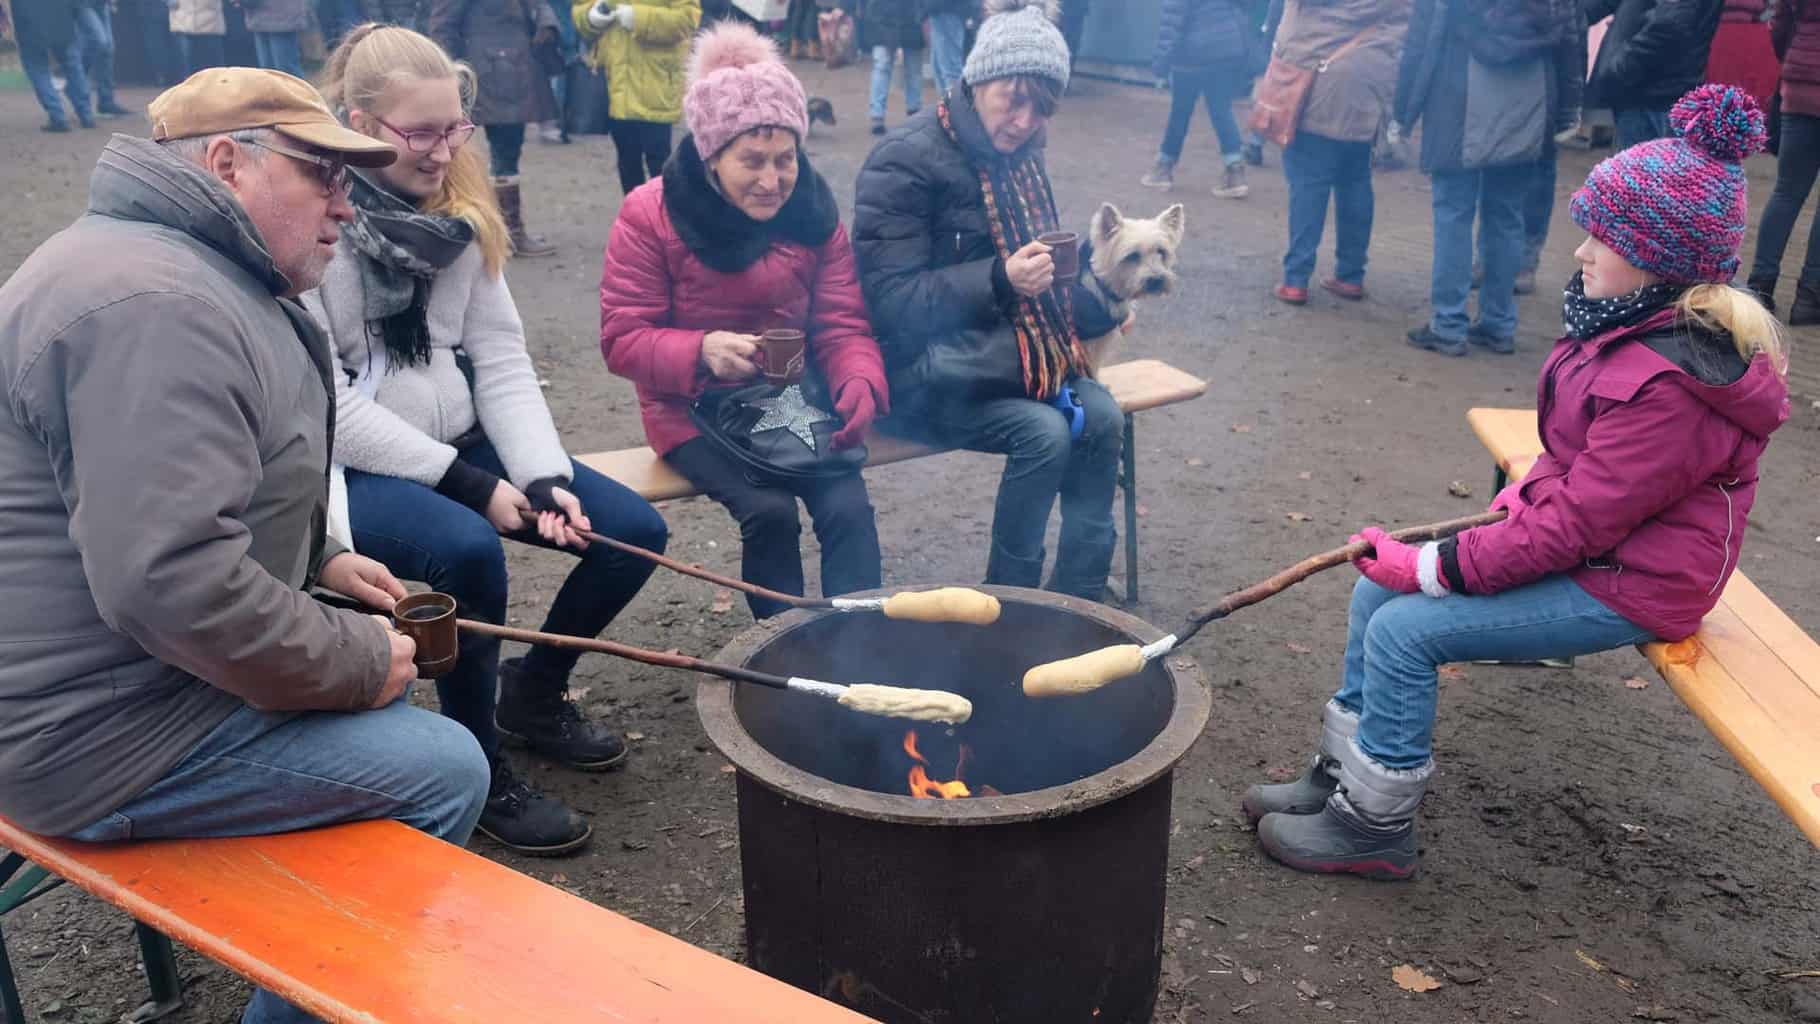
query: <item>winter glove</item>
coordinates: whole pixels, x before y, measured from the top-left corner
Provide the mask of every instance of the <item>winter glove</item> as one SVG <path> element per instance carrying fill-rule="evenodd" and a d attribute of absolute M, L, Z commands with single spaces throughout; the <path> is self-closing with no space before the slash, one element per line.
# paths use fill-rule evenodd
<path fill-rule="evenodd" d="M 567 488 L 570 481 L 561 477 L 546 477 L 531 481 L 525 487 L 523 491 L 534 512 L 555 512 L 562 513 L 566 510 L 555 500 L 554 491 L 558 488 Z"/>
<path fill-rule="evenodd" d="M 622 4 L 613 10 L 613 16 L 618 25 L 626 31 L 631 32 L 634 26 L 635 10 L 631 4 Z"/>
<path fill-rule="evenodd" d="M 1350 538 L 1350 542 L 1367 541 L 1374 547 L 1374 554 L 1354 558 L 1354 566 L 1366 577 L 1380 586 L 1401 593 L 1424 593 L 1431 597 L 1442 597 L 1451 591 L 1439 570 L 1438 543 L 1430 542 L 1418 548 L 1395 540 L 1379 527 L 1369 527 Z"/>
<path fill-rule="evenodd" d="M 597 31 L 603 31 L 615 24 L 614 7 L 611 0 L 600 0 L 587 12 L 587 19 L 590 27 Z"/>
<path fill-rule="evenodd" d="M 866 432 L 879 413 L 878 403 L 871 387 L 866 381 L 855 379 L 848 382 L 841 390 L 835 402 L 836 410 L 846 424 L 833 436 L 832 443 L 836 450 L 847 449 L 863 442 Z"/>

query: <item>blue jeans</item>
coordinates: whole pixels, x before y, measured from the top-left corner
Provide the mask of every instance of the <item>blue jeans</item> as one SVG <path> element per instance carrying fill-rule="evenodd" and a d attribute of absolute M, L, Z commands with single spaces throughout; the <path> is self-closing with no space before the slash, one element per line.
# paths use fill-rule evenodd
<path fill-rule="evenodd" d="M 1066 418 L 1049 403 L 1022 398 L 1005 398 L 967 404 L 937 404 L 920 419 L 897 423 L 886 419 L 884 426 L 916 438 L 949 447 L 1007 455 L 995 506 L 986 582 L 1035 588 L 1040 584 L 1045 553 L 1044 537 L 1050 513 L 1059 495 L 1062 521 L 1050 589 L 1094 600 L 1102 595 L 1117 539 L 1112 514 L 1123 436 L 1123 413 L 1110 393 L 1096 381 L 1078 378 L 1070 382 L 1086 413 L 1082 438 L 1073 441 Z"/>
<path fill-rule="evenodd" d="M 82 46 L 82 64 L 98 110 L 116 110 L 114 63 L 115 47 L 110 4 L 103 3 L 95 6 L 78 7 L 76 13 L 77 36 Z"/>
<path fill-rule="evenodd" d="M 1613 111 L 1614 123 L 1614 148 L 1619 151 L 1640 143 L 1670 136 L 1668 110 L 1624 109 Z"/>
<path fill-rule="evenodd" d="M 877 46 L 873 48 L 869 100 L 869 117 L 874 120 L 885 119 L 897 51 L 888 46 Z M 922 51 L 905 49 L 903 63 L 903 83 L 906 117 L 915 115 L 922 106 Z"/>
<path fill-rule="evenodd" d="M 1305 289 L 1315 267 L 1330 195 L 1334 197 L 1336 238 L 1336 279 L 1349 284 L 1363 283 L 1374 214 L 1374 198 L 1371 175 L 1371 142 L 1344 142 L 1302 130 L 1283 151 L 1283 165 L 1289 191 L 1289 245 L 1284 260 L 1284 284 Z"/>
<path fill-rule="evenodd" d="M 1762 212 L 1750 278 L 1773 281 L 1778 277 L 1788 241 L 1800 213 L 1820 172 L 1820 117 L 1785 112 L 1781 116 L 1781 141 L 1774 189 Z M 1808 232 L 1807 246 L 1799 279 L 1800 283 L 1810 285 L 1820 284 L 1820 220 L 1816 220 Z"/>
<path fill-rule="evenodd" d="M 1479 250 L 1483 255 L 1483 276 L 1479 301 L 1479 326 L 1486 334 L 1499 339 L 1513 338 L 1518 323 L 1514 287 L 1524 242 L 1523 202 L 1533 174 L 1533 164 L 1519 164 L 1469 171 L 1435 172 L 1432 176 L 1434 247 L 1431 283 L 1432 332 L 1448 341 L 1464 341 L 1471 322 L 1466 307 L 1471 288 L 1475 216 L 1479 223 Z"/>
<path fill-rule="evenodd" d="M 1555 203 L 1555 192 L 1557 181 L 1557 155 L 1552 153 L 1530 166 L 1528 181 L 1523 188 L 1522 205 L 1523 240 L 1518 270 L 1534 271 L 1538 269 L 1542 249 L 1545 247 Z M 1487 261 L 1486 234 L 1481 230 L 1478 235 L 1477 263 L 1482 268 Z"/>
<path fill-rule="evenodd" d="M 938 93 L 945 97 L 960 79 L 965 59 L 965 16 L 957 13 L 932 14 L 929 18 L 933 65 Z"/>
<path fill-rule="evenodd" d="M 1231 107 L 1242 80 L 1243 68 L 1215 68 L 1211 69 L 1176 69 L 1170 72 L 1171 103 L 1164 136 L 1159 153 L 1160 161 L 1173 166 L 1180 158 L 1196 104 L 1204 97 L 1210 121 L 1217 137 L 1224 163 L 1229 165 L 1242 161 L 1243 140 Z"/>
<path fill-rule="evenodd" d="M 1362 750 L 1377 763 L 1392 769 L 1414 768 L 1430 760 L 1437 701 L 1437 668 L 1442 664 L 1480 660 L 1532 661 L 1547 657 L 1573 657 L 1651 640 L 1653 635 L 1598 602 L 1565 575 L 1551 575 L 1531 584 L 1495 595 L 1450 595 L 1438 600 L 1421 594 L 1399 594 L 1360 577 L 1352 594 L 1341 684 L 1333 700 L 1360 716 L 1357 740 Z"/>
<path fill-rule="evenodd" d="M 253 33 L 257 60 L 261 68 L 280 71 L 299 77 L 303 76 L 301 51 L 298 33 L 261 33 Z"/>
<path fill-rule="evenodd" d="M 350 470 L 346 473 L 350 526 L 356 550 L 381 562 L 402 578 L 421 581 L 456 598 L 463 616 L 503 624 L 509 592 L 502 538 L 484 516 L 420 483 Z M 655 568 L 651 562 L 597 544 L 578 554 L 579 563 L 562 585 L 541 628 L 546 632 L 596 637 L 634 597 Z M 442 712 L 468 728 L 491 758 L 499 746 L 494 718 L 500 640 L 464 632 L 459 639 L 457 668 L 436 681 Z M 572 464 L 574 493 L 598 533 L 661 553 L 667 542 L 667 527 L 654 508 L 631 490 L 580 464 Z M 580 657 L 577 651 L 533 646 L 524 661 L 525 675 L 559 690 Z M 460 459 L 503 478 L 505 471 L 489 442 L 462 450 Z M 528 528 L 511 539 L 549 549 L 558 550 Z"/>
<path fill-rule="evenodd" d="M 68 120 L 53 82 L 50 63 L 52 55 L 51 44 L 38 36 L 32 26 L 36 23 L 29 20 L 15 24 L 23 30 L 17 40 L 22 67 L 31 83 L 38 101 L 52 125 L 68 125 Z M 65 93 L 80 122 L 87 126 L 91 123 L 90 95 L 84 69 L 82 36 L 79 31 L 56 55 L 66 78 Z"/>
<path fill-rule="evenodd" d="M 260 711 L 247 706 L 233 712 L 165 776 L 114 812 L 70 835 L 84 841 L 265 835 L 370 819 L 393 819 L 460 846 L 466 843 L 482 811 L 489 785 L 488 763 L 471 737 L 456 724 L 400 699 L 382 708 L 358 713 Z M 265 990 L 257 990 L 242 1016 L 242 1024 L 302 1024 L 316 1019 Z"/>

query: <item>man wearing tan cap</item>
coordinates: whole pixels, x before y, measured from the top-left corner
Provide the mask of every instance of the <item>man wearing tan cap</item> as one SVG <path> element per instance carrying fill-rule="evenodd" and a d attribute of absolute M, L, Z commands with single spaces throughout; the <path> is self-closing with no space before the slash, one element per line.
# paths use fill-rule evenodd
<path fill-rule="evenodd" d="M 364 818 L 395 818 L 456 843 L 466 842 L 488 791 L 488 765 L 473 737 L 458 724 L 400 699 L 415 672 L 412 643 L 370 615 L 328 606 L 305 592 L 313 584 L 383 610 L 405 592 L 383 566 L 327 542 L 322 531 L 332 430 L 332 354 L 319 329 L 292 297 L 317 285 L 350 209 L 347 166 L 383 166 L 396 158 L 389 145 L 342 128 L 309 84 L 280 72 L 223 67 L 199 72 L 150 104 L 153 140 L 113 136 L 92 175 L 88 213 L 40 246 L 0 289 L 0 523 L 0 813 L 34 831 L 89 840 L 272 833 Z M 302 1012 L 262 990 L 246 1009 L 247 1022 L 308 1021 Z"/>

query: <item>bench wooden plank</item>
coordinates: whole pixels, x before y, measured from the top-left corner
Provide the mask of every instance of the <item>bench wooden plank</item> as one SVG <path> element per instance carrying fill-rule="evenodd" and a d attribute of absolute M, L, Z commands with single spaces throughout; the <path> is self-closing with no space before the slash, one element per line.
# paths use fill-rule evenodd
<path fill-rule="evenodd" d="M 679 1024 L 732 1020 L 780 1024 L 860 1024 L 864 1017 L 394 821 L 363 822 L 305 832 L 245 838 L 94 844 L 38 837 L 0 818 L 0 843 L 328 1021 L 395 1024 L 601 1021 Z"/>
<path fill-rule="evenodd" d="M 1672 644 L 1653 642 L 1638 647 L 1688 707 L 1814 844 L 1820 845 L 1820 745 L 1813 740 L 1820 727 L 1820 646 L 1740 571 L 1734 571 L 1718 603 L 1693 637 Z M 1541 448 L 1533 410 L 1474 408 L 1467 413 L 1471 429 L 1513 480 L 1528 472 Z"/>
<path fill-rule="evenodd" d="M 1191 399 L 1206 392 L 1207 382 L 1159 360 L 1141 359 L 1104 367 L 1099 378 L 1127 413 L 1143 411 Z M 634 490 L 650 502 L 694 496 L 697 492 L 691 483 L 647 447 L 575 455 L 576 460 Z M 867 438 L 869 467 L 925 456 L 943 450 L 874 431 Z"/>

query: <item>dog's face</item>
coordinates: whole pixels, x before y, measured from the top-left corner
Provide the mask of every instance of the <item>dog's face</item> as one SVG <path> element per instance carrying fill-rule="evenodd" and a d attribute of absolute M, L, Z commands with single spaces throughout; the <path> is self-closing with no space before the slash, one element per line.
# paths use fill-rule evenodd
<path fill-rule="evenodd" d="M 1152 219 L 1127 218 L 1115 207 L 1108 203 L 1102 205 L 1092 220 L 1090 228 L 1094 271 L 1118 299 L 1124 300 L 1166 294 L 1172 290 L 1176 277 L 1174 267 L 1185 229 L 1185 212 L 1182 204 L 1175 204 Z"/>

